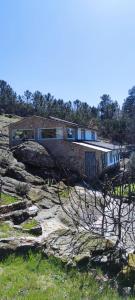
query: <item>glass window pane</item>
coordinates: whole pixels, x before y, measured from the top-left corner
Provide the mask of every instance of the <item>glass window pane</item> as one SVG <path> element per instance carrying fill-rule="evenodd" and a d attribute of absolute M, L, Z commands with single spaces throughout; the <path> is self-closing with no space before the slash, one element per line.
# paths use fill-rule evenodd
<path fill-rule="evenodd" d="M 16 130 L 15 130 L 13 134 L 13 139 L 18 140 L 23 140 L 34 139 L 34 130 L 29 130 L 23 129 L 25 130 L 22 129 L 18 130 L 20 129 Z"/>
<path fill-rule="evenodd" d="M 56 128 L 54 129 L 41 129 L 40 131 L 40 135 L 41 139 L 52 138 L 56 138 Z"/>

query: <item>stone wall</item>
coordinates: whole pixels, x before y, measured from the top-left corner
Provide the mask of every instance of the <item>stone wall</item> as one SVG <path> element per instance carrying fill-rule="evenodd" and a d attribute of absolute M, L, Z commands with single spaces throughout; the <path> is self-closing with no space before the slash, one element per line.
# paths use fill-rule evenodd
<path fill-rule="evenodd" d="M 96 159 L 98 167 L 97 172 L 99 175 L 102 171 L 102 153 L 101 151 L 97 151 L 90 149 L 88 149 L 88 147 L 73 143 L 74 142 L 63 140 L 46 140 L 41 142 L 40 142 L 47 150 L 56 160 L 63 167 L 65 167 L 78 173 L 82 176 L 85 176 L 85 152 L 87 151 L 94 152 L 96 155 Z"/>
<path fill-rule="evenodd" d="M 44 146 L 47 150 L 56 160 L 63 167 L 65 167 L 78 173 L 82 176 L 85 176 L 85 152 L 88 151 L 93 151 L 96 155 L 96 159 L 98 166 L 97 174 L 98 173 L 99 175 L 102 171 L 102 153 L 103 152 L 90 149 L 84 145 L 83 146 L 78 144 L 73 143 L 72 140 L 66 140 L 66 128 L 70 126 L 69 124 L 62 123 L 61 121 L 56 121 L 51 119 L 47 119 L 40 117 L 33 116 L 33 117 L 28 118 L 24 118 L 24 119 L 16 123 L 10 125 L 9 130 L 9 136 L 10 146 L 14 146 L 21 143 L 19 142 L 21 141 L 14 140 L 16 141 L 12 141 L 12 130 L 17 129 L 34 129 L 35 131 L 35 141 L 36 141 Z M 38 140 L 38 129 L 41 128 L 55 128 L 57 127 L 62 127 L 63 129 L 63 135 L 65 140 L 52 139 Z M 71 128 L 75 127 L 76 129 L 76 126 L 71 125 Z"/>
<path fill-rule="evenodd" d="M 63 138 L 65 139 L 67 138 L 67 134 L 66 129 L 68 127 L 76 128 L 77 129 L 78 127 L 74 125 L 66 124 L 64 122 L 60 121 L 52 120 L 53 119 L 44 118 L 36 116 L 31 116 L 33 117 L 27 117 L 23 119 L 16 123 L 10 124 L 9 129 L 9 142 L 10 146 L 14 146 L 20 143 L 20 141 L 14 140 L 13 142 L 12 138 L 12 134 L 13 130 L 18 129 L 34 129 L 35 133 L 35 141 L 38 141 L 38 129 L 41 128 L 59 128 L 63 128 Z"/>

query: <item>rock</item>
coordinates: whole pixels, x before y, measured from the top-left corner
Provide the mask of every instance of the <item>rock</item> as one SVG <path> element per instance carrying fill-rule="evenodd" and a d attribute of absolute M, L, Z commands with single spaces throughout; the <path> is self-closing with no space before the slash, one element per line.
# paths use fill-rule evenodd
<path fill-rule="evenodd" d="M 26 171 L 25 169 L 20 167 L 20 165 L 16 164 L 14 165 L 9 166 L 9 167 L 6 171 L 6 176 L 13 178 L 22 182 L 25 182 L 37 185 L 41 185 L 44 184 L 44 180 L 41 178 L 37 176 L 35 176 Z"/>
<path fill-rule="evenodd" d="M 15 164 L 17 162 L 15 158 L 13 156 L 12 152 L 11 152 L 8 150 L 4 149 L 0 149 L 0 167 L 5 169 L 9 167 L 11 164 Z"/>
<path fill-rule="evenodd" d="M 5 214 L 1 214 L 0 217 L 0 221 L 8 220 L 12 220 L 14 224 L 14 225 L 18 225 L 22 223 L 26 220 L 31 217 L 35 217 L 37 215 L 38 209 L 36 206 L 31 206 L 24 210 L 20 210 L 11 212 Z"/>
<path fill-rule="evenodd" d="M 39 210 L 37 206 L 35 205 L 33 205 L 29 207 L 28 206 L 27 210 L 29 214 L 30 217 L 32 217 L 36 215 L 37 215 L 38 210 Z"/>
<path fill-rule="evenodd" d="M 128 258 L 128 267 L 132 269 L 133 270 L 135 270 L 135 254 L 133 253 L 129 253 Z"/>
<path fill-rule="evenodd" d="M 61 259 L 67 262 L 70 261 L 71 264 L 71 261 L 73 266 L 77 265 L 80 269 L 88 264 L 90 260 L 96 262 L 96 258 L 101 251 L 104 252 L 102 256 L 104 260 L 104 253 L 106 250 L 111 252 L 112 248 L 106 248 L 107 244 L 107 241 L 101 237 L 101 236 L 88 233 L 87 234 L 83 233 L 83 232 L 79 234 L 78 232 L 72 229 L 66 228 L 63 224 L 63 228 L 58 229 L 52 232 L 47 236 L 44 250 L 45 254 L 49 256 L 52 255 Z M 98 262 L 102 262 L 98 260 L 97 260 Z"/>
<path fill-rule="evenodd" d="M 77 265 L 79 268 L 83 266 L 85 266 L 89 263 L 90 259 L 90 252 L 86 253 L 84 253 L 76 255 L 74 260 Z"/>
<path fill-rule="evenodd" d="M 28 193 L 28 199 L 32 201 L 33 202 L 38 202 L 44 198 L 45 196 L 45 192 L 43 190 L 36 188 L 31 188 Z"/>
<path fill-rule="evenodd" d="M 19 181 L 18 180 L 5 176 L 7 177 L 3 177 L 2 180 L 3 184 L 2 187 L 2 191 L 10 194 L 16 194 L 16 190 L 15 188 L 19 183 Z"/>
<path fill-rule="evenodd" d="M 38 224 L 38 225 L 30 229 L 25 229 L 23 228 L 22 230 L 23 232 L 38 236 L 42 234 L 42 228 L 40 224 Z"/>
<path fill-rule="evenodd" d="M 30 165 L 42 168 L 52 168 L 56 165 L 55 164 L 52 158 L 47 151 L 43 146 L 35 142 L 31 141 L 28 141 L 21 144 L 14 148 L 13 152 L 15 156 L 18 160 Z"/>
<path fill-rule="evenodd" d="M 9 215 L 10 219 L 12 220 L 15 225 L 21 224 L 23 222 L 29 218 L 29 214 L 27 210 L 24 211 L 20 210 L 18 211 L 17 211 L 11 215 Z"/>
<path fill-rule="evenodd" d="M 42 233 L 42 229 L 41 225 L 39 225 L 29 230 L 29 233 L 35 235 L 41 235 Z"/>
<path fill-rule="evenodd" d="M 121 293 L 124 298 L 127 297 L 127 296 L 131 296 L 132 288 L 130 287 L 124 287 L 121 289 Z M 127 299 L 128 298 L 126 298 L 126 299 Z"/>
<path fill-rule="evenodd" d="M 22 200 L 8 205 L 1 205 L 0 208 L 0 214 L 3 214 L 11 212 L 17 210 L 26 209 L 27 202 Z"/>
<path fill-rule="evenodd" d="M 40 245 L 38 241 L 34 238 L 28 237 L 30 238 L 10 238 L 0 239 L 0 259 L 2 259 L 6 257 L 8 255 L 16 252 L 18 254 L 24 254 L 28 253 L 28 251 L 32 250 L 32 251 L 41 249 L 40 248 Z"/>

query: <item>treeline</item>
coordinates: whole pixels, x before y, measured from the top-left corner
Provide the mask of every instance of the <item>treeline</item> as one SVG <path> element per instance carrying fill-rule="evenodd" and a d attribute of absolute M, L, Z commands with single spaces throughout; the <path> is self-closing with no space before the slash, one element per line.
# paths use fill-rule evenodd
<path fill-rule="evenodd" d="M 25 91 L 23 95 L 17 95 L 10 85 L 4 80 L 0 80 L 0 113 L 11 114 L 15 114 L 21 116 L 29 116 L 34 114 L 46 117 L 53 116 L 67 120 L 79 123 L 83 125 L 98 127 L 100 135 L 114 142 L 114 141 L 122 144 L 126 143 L 135 144 L 135 86 L 130 89 L 128 93 L 128 96 L 123 102 L 122 108 L 120 109 L 118 102 L 111 99 L 109 95 L 105 94 L 101 96 L 99 104 L 97 107 L 88 105 L 86 102 L 82 102 L 79 100 L 64 102 L 63 99 L 57 99 L 49 93 L 45 95 L 38 91 L 32 93 L 28 90 Z"/>

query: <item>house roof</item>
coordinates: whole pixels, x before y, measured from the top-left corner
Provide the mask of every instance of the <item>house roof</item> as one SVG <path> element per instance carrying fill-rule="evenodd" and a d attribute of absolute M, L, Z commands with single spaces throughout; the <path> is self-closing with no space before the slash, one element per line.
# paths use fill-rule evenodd
<path fill-rule="evenodd" d="M 96 129 L 91 127 L 90 129 L 90 127 L 86 127 L 82 125 L 69 121 L 64 120 L 59 118 L 56 118 L 52 116 L 49 116 L 48 118 L 35 115 L 33 115 L 31 116 L 22 118 L 22 119 L 14 123 L 12 123 L 8 126 L 12 128 L 13 127 L 20 123 L 21 123 L 25 120 L 29 118 L 31 119 L 32 118 L 38 118 L 46 120 L 48 119 L 51 120 L 49 119 L 56 121 L 61 122 L 68 125 L 69 123 L 69 126 L 79 127 L 81 128 L 88 129 L 92 130 L 97 131 Z"/>
<path fill-rule="evenodd" d="M 109 152 L 112 151 L 106 148 L 104 148 L 94 145 L 90 144 L 86 142 L 73 142 L 73 144 L 76 144 L 81 146 L 84 147 L 91 149 L 96 150 L 103 152 L 107 153 L 105 152 Z"/>
<path fill-rule="evenodd" d="M 87 144 L 96 146 L 110 150 L 118 150 L 119 148 L 119 146 L 117 145 L 105 142 L 102 140 L 98 140 L 96 141 L 85 141 L 86 144 L 87 142 Z"/>
<path fill-rule="evenodd" d="M 96 131 L 97 131 L 97 129 L 87 126 L 86 126 L 76 123 L 62 119 L 51 116 L 49 116 L 49 120 L 50 119 L 61 122 L 71 125 L 78 127 L 80 127 L 86 129 L 90 129 Z"/>
<path fill-rule="evenodd" d="M 49 116 L 49 120 L 50 119 L 61 122 L 65 123 L 79 127 L 77 126 L 80 126 L 76 123 L 62 119 L 51 116 Z"/>

